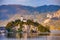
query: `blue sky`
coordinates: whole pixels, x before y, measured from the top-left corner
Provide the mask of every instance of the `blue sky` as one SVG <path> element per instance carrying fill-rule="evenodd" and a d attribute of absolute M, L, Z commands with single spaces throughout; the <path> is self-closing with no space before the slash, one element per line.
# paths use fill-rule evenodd
<path fill-rule="evenodd" d="M 49 5 L 60 5 L 60 0 L 0 0 L 0 5 L 1 5 L 5 4 L 3 5 L 14 4 L 24 5 L 31 6 L 36 6 Z"/>

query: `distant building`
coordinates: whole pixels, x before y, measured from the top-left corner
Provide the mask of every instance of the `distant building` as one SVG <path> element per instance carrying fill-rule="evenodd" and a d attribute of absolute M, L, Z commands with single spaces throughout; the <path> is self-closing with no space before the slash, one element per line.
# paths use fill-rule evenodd
<path fill-rule="evenodd" d="M 27 20 L 25 19 L 23 19 L 23 22 L 27 22 Z"/>
<path fill-rule="evenodd" d="M 22 15 L 20 20 L 23 21 L 23 17 Z"/>
<path fill-rule="evenodd" d="M 48 14 L 47 15 L 48 18 L 52 18 L 52 15 Z"/>

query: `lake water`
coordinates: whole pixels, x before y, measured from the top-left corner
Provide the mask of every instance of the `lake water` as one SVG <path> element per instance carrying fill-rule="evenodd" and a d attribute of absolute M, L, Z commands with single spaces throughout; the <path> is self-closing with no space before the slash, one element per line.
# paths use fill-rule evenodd
<path fill-rule="evenodd" d="M 34 33 L 10 33 L 6 34 L 0 34 L 0 40 L 60 40 L 60 34 L 51 34 L 49 35 L 45 34 L 45 35 Z"/>

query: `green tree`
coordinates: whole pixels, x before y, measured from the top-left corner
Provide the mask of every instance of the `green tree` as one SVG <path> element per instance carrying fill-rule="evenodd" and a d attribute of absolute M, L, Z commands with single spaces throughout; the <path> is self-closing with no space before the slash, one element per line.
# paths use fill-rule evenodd
<path fill-rule="evenodd" d="M 14 31 L 12 29 L 14 26 L 14 22 L 12 22 L 14 21 L 10 22 L 6 25 L 6 29 L 9 31 L 7 32 L 11 31 L 9 32 Z"/>
<path fill-rule="evenodd" d="M 38 30 L 41 32 L 50 32 L 50 30 L 46 27 L 45 27 L 40 24 L 38 27 Z"/>
<path fill-rule="evenodd" d="M 32 25 L 37 27 L 38 29 L 38 31 L 43 32 L 50 32 L 49 27 L 50 26 L 47 26 L 45 27 L 37 22 L 33 22 L 32 20 L 28 19 L 27 22 L 24 22 L 18 19 L 18 20 L 13 21 L 9 22 L 6 26 L 6 28 L 8 31 L 9 32 L 13 31 L 13 29 L 12 28 L 16 26 L 20 25 L 20 28 L 18 30 L 20 33 L 22 30 L 23 24 L 30 25 L 28 26 Z"/>

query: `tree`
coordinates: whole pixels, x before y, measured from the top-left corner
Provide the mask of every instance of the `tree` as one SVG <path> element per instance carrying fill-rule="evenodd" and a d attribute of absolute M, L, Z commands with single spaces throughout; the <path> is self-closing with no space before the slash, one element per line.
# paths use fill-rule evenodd
<path fill-rule="evenodd" d="M 50 32 L 49 28 L 45 27 L 40 24 L 38 27 L 38 30 L 41 32 Z"/>
<path fill-rule="evenodd" d="M 28 25 L 33 25 L 33 21 L 28 19 L 27 22 Z"/>
<path fill-rule="evenodd" d="M 50 32 L 49 27 L 47 26 L 45 27 L 37 22 L 33 22 L 32 20 L 28 19 L 27 22 L 24 22 L 18 19 L 18 20 L 13 21 L 9 22 L 6 26 L 6 28 L 8 31 L 9 32 L 13 31 L 12 27 L 13 28 L 16 26 L 20 25 L 20 28 L 18 30 L 20 33 L 22 31 L 23 25 L 23 24 L 30 25 L 28 26 L 32 25 L 37 27 L 38 29 L 38 31 L 43 32 Z"/>
<path fill-rule="evenodd" d="M 9 22 L 6 26 L 6 28 L 8 31 L 9 32 L 13 31 L 11 28 L 15 26 L 13 21 Z"/>

